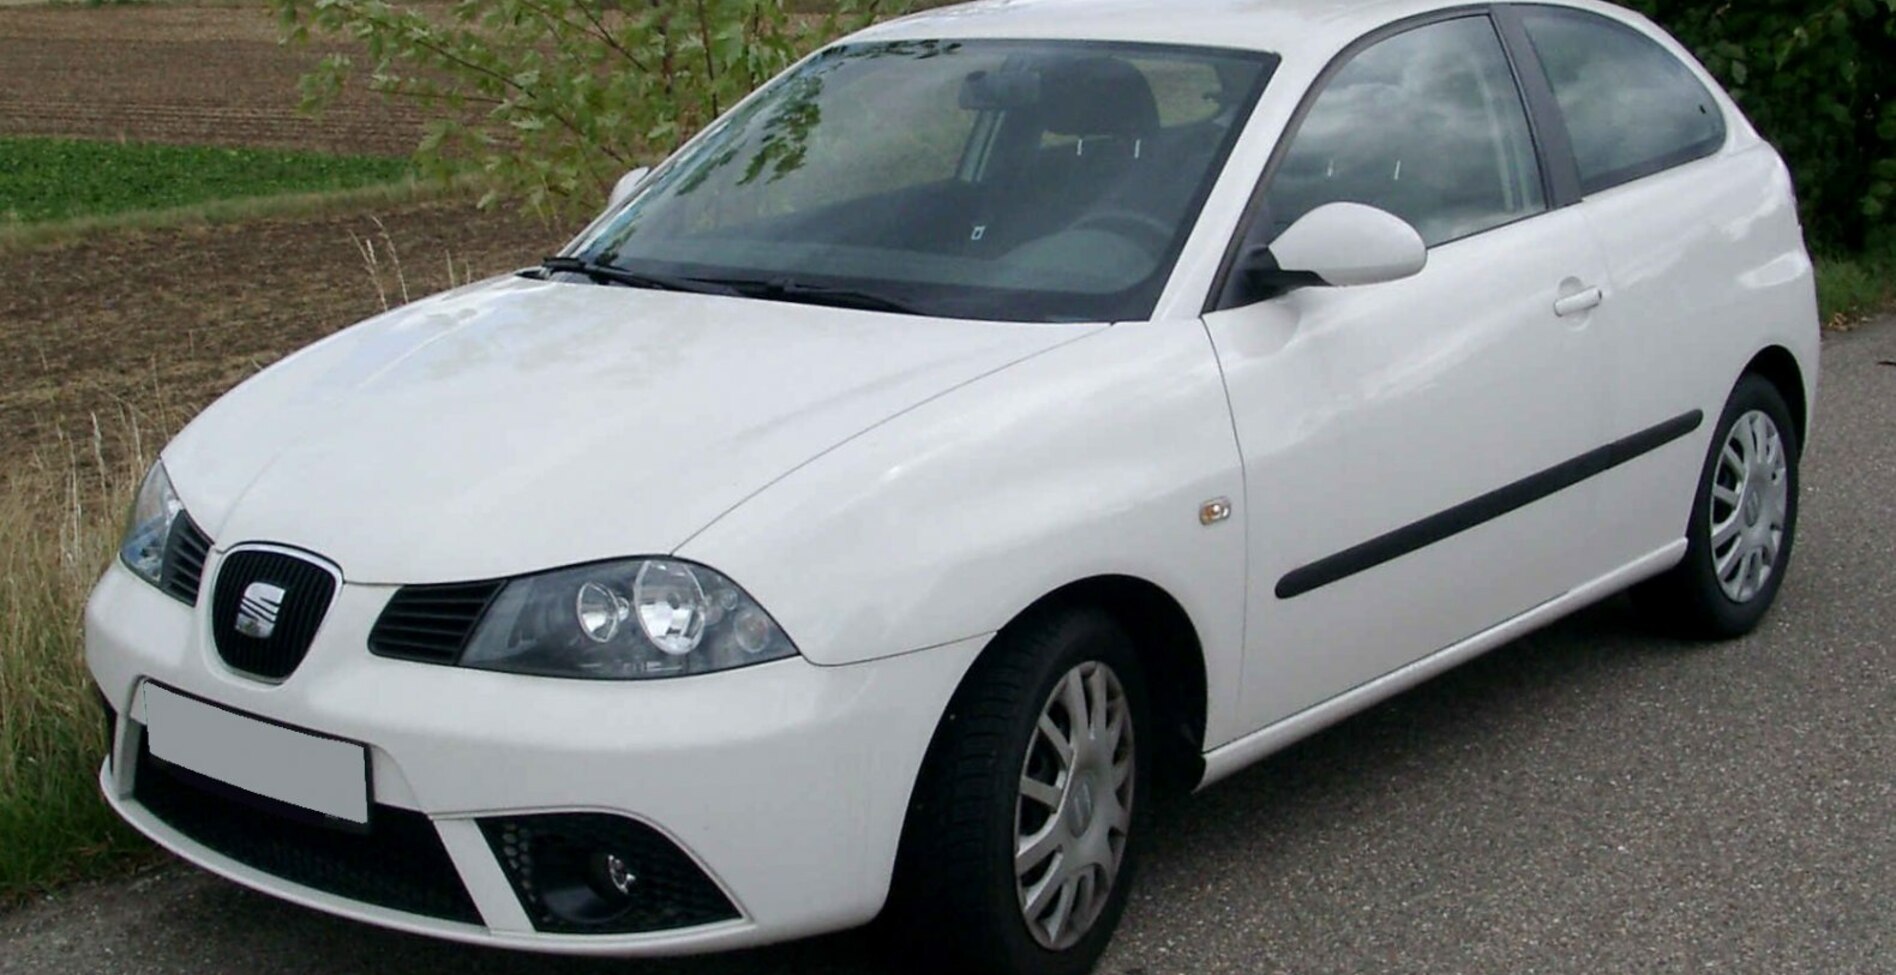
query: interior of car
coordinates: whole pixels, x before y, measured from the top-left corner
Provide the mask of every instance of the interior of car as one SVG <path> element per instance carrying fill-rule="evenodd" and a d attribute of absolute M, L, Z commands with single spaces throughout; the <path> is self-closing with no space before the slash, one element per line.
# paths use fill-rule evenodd
<path fill-rule="evenodd" d="M 889 249 L 1005 262 L 1025 279 L 1045 278 L 1048 271 L 1096 279 L 1115 289 L 1142 280 L 1160 266 L 1181 235 L 1190 208 L 1229 131 L 1229 111 L 1164 128 L 1152 84 L 1133 60 L 1110 54 L 1088 54 L 1046 63 L 970 73 L 961 96 L 962 107 L 978 114 L 955 177 L 791 213 L 727 231 L 748 240 L 818 241 L 835 246 Z M 1247 92 L 1221 88 L 1204 97 L 1218 104 L 1240 101 Z"/>
<path fill-rule="evenodd" d="M 1500 48 L 1485 20 L 1472 18 L 1418 29 L 1365 50 L 1333 77 L 1314 103 L 1272 183 L 1268 198 L 1273 239 L 1310 210 L 1333 201 L 1372 205 L 1406 219 L 1430 245 L 1451 241 L 1540 211 L 1544 198 L 1522 104 Z"/>

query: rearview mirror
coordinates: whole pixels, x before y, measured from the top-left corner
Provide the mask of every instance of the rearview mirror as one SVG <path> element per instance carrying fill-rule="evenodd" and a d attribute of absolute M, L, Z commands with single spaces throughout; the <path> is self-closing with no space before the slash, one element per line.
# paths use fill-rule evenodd
<path fill-rule="evenodd" d="M 1404 220 L 1385 211 L 1361 204 L 1341 202 L 1317 207 L 1295 222 L 1267 247 L 1254 248 L 1244 256 L 1245 272 L 1254 291 L 1279 292 L 1307 285 L 1358 286 L 1390 282 L 1414 276 L 1426 267 L 1428 249 L 1418 231 Z"/>
<path fill-rule="evenodd" d="M 628 199 L 651 171 L 650 167 L 638 167 L 626 173 L 616 184 L 610 196 L 607 208 L 609 210 L 615 209 Z"/>

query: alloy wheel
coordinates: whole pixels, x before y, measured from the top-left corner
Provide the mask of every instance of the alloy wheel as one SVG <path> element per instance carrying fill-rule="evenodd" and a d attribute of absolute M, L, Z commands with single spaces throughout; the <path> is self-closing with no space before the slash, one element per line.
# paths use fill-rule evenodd
<path fill-rule="evenodd" d="M 1120 679 L 1109 665 L 1089 660 L 1071 669 L 1058 681 L 1041 710 L 1020 777 L 1015 823 L 1015 867 L 1020 907 L 1030 933 L 1043 948 L 1059 951 L 1073 946 L 1091 930 L 1109 900 L 1122 863 L 1131 822 L 1136 768 L 1131 708 Z"/>
<path fill-rule="evenodd" d="M 1765 412 L 1754 410 L 1741 415 L 1729 431 L 1720 452 L 1711 486 L 1710 537 L 1714 573 L 1726 596 L 1735 603 L 1748 603 L 1764 589 L 1777 566 L 1789 505 L 1789 463 L 1782 436 L 1775 421 Z"/>

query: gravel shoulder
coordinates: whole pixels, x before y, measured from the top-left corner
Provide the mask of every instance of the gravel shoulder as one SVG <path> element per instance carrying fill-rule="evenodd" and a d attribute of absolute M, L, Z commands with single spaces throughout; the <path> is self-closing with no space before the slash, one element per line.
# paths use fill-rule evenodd
<path fill-rule="evenodd" d="M 1565 973 L 1710 971 L 1857 975 L 1896 970 L 1896 559 L 1896 319 L 1828 340 L 1818 433 L 1808 452 L 1801 540 L 1778 608 L 1754 637 L 1722 646 L 1686 646 L 1649 636 L 1621 598 L 1511 645 L 1286 752 L 1160 815 L 1151 857 L 1103 971 L 1118 973 Z M 0 917 L 0 974 L 452 972 L 468 975 L 636 972 L 723 975 L 902 972 L 858 932 L 736 955 L 637 964 L 562 960 L 449 945 L 333 920 L 173 865 L 129 883 L 81 887 Z"/>

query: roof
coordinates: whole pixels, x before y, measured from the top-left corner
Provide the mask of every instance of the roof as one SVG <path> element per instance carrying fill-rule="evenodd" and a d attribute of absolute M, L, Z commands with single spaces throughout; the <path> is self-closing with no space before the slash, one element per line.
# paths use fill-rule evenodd
<path fill-rule="evenodd" d="M 857 38 L 881 40 L 936 38 L 1043 38 L 1157 42 L 1245 48 L 1279 52 L 1314 41 L 1319 47 L 1341 35 L 1352 37 L 1409 14 L 1460 4 L 1466 0 L 980 0 L 976 2 L 931 10 L 894 20 L 865 31 Z"/>
<path fill-rule="evenodd" d="M 978 0 L 970 3 L 933 9 L 882 23 L 852 37 L 857 40 L 973 38 L 1060 39 L 1147 42 L 1269 51 L 1296 61 L 1315 56 L 1321 62 L 1366 33 L 1404 18 L 1442 9 L 1482 5 L 1483 0 Z M 1606 0 L 1529 0 L 1535 3 L 1574 7 L 1639 25 L 1661 35 L 1644 17 Z"/>

